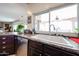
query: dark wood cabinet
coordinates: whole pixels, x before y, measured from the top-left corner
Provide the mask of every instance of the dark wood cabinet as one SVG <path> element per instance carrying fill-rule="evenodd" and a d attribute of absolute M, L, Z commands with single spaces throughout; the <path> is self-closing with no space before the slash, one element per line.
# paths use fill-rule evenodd
<path fill-rule="evenodd" d="M 42 53 L 43 49 L 43 45 L 39 42 L 34 41 L 30 40 L 29 39 L 28 48 L 28 55 L 31 56 L 42 56 L 43 55 L 43 51 Z"/>
<path fill-rule="evenodd" d="M 42 51 L 43 50 L 42 46 L 43 48 L 43 44 L 39 42 L 35 41 L 29 40 L 29 47 L 32 47 Z"/>
<path fill-rule="evenodd" d="M 29 45 L 28 49 L 29 47 L 28 51 L 28 55 L 31 56 L 78 56 L 76 54 L 69 51 L 65 51 L 67 50 L 54 46 L 51 46 L 47 44 L 42 43 L 35 41 L 29 40 L 29 44 L 28 47 Z"/>
<path fill-rule="evenodd" d="M 14 36 L 12 35 L 1 35 L 0 38 L 0 55 L 7 55 L 14 54 L 14 50 L 15 52 L 14 47 Z"/>
<path fill-rule="evenodd" d="M 19 37 L 15 35 L 1 35 L 0 38 L 0 56 L 6 56 L 4 55 L 8 56 L 6 55 L 16 54 L 17 50 L 21 44 L 25 42 L 23 39 L 24 38 Z"/>
<path fill-rule="evenodd" d="M 33 56 L 43 56 L 43 55 L 42 51 L 39 50 L 35 48 L 31 47 L 29 48 L 30 54 L 28 55 Z"/>
<path fill-rule="evenodd" d="M 59 48 L 54 46 L 47 45 L 44 45 L 44 55 L 53 56 L 76 56 L 76 54 L 74 54 L 62 49 L 63 48 Z"/>

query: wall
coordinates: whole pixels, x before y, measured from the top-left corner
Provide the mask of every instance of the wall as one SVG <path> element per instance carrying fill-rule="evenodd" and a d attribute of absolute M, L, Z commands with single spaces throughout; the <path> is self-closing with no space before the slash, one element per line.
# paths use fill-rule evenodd
<path fill-rule="evenodd" d="M 31 23 L 29 24 L 27 24 L 27 28 L 31 30 L 32 30 L 32 23 L 33 19 L 32 16 L 33 18 L 32 12 L 28 10 L 27 13 L 27 17 L 30 16 L 31 16 Z"/>

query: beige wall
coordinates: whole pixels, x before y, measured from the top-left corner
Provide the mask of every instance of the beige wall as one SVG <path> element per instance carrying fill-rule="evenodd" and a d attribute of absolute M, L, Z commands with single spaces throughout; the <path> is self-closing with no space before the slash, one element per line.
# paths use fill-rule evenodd
<path fill-rule="evenodd" d="M 27 24 L 27 28 L 31 30 L 32 30 L 32 18 L 31 19 L 31 23 L 29 24 Z M 32 12 L 28 10 L 27 13 L 27 17 L 29 16 L 33 17 L 32 16 Z"/>

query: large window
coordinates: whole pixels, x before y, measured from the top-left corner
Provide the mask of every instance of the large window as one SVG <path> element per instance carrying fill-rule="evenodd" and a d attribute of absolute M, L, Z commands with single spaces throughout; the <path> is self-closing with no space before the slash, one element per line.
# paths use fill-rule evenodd
<path fill-rule="evenodd" d="M 72 5 L 61 8 L 54 10 L 50 10 L 49 12 L 38 15 L 35 16 L 35 30 L 38 31 L 44 31 L 57 32 L 75 32 L 75 30 L 78 26 L 76 25 L 78 25 L 77 20 L 77 5 L 75 4 L 76 5 Z"/>

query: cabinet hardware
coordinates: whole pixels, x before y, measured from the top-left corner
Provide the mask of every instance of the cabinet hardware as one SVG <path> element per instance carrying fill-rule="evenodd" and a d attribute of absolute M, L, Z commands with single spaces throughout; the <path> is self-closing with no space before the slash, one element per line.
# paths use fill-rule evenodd
<path fill-rule="evenodd" d="M 3 46 L 2 48 L 5 49 L 7 47 Z"/>
<path fill-rule="evenodd" d="M 2 44 L 5 44 L 7 42 L 2 42 Z"/>
<path fill-rule="evenodd" d="M 5 40 L 7 38 L 3 37 L 2 39 Z"/>

